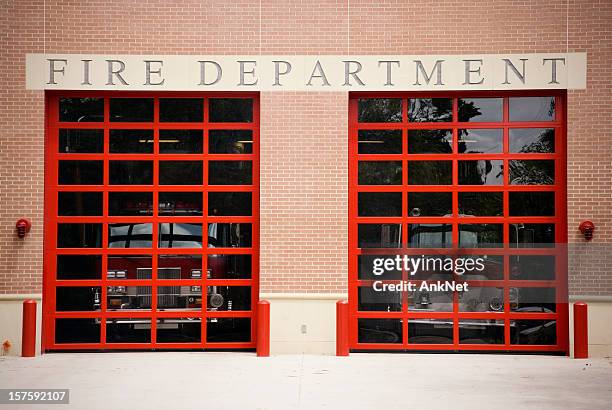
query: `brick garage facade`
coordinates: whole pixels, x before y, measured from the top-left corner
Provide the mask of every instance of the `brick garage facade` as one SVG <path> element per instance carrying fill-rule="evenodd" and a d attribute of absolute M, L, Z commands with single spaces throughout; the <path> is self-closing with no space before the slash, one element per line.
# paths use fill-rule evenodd
<path fill-rule="evenodd" d="M 266 1 L 256 2 L 238 1 L 134 2 L 116 1 L 104 3 L 2 0 L 0 15 L 0 193 L 0 294 L 40 293 L 42 284 L 43 172 L 44 93 L 25 90 L 25 53 L 210 54 L 444 54 L 550 52 L 588 52 L 588 89 L 568 93 L 568 221 L 570 242 L 580 244 L 570 259 L 570 295 L 612 295 L 611 254 L 605 244 L 612 242 L 612 164 L 610 98 L 612 91 L 612 4 L 608 1 L 492 1 L 483 3 L 379 1 Z M 346 292 L 347 236 L 347 127 L 348 97 L 346 93 L 263 93 L 261 99 L 261 291 L 265 293 L 342 293 Z M 585 245 L 577 229 L 580 221 L 591 218 L 597 227 L 594 242 Z M 32 233 L 24 240 L 15 239 L 14 222 L 24 216 L 33 222 Z"/>

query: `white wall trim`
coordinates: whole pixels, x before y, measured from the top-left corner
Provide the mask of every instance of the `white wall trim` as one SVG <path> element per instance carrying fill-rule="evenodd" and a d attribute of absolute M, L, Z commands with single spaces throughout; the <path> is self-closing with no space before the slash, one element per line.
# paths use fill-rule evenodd
<path fill-rule="evenodd" d="M 42 294 L 0 294 L 0 301 L 20 301 L 29 299 L 42 300 Z"/>
<path fill-rule="evenodd" d="M 344 293 L 260 293 L 260 300 L 327 300 L 344 300 L 348 299 L 348 294 Z"/>
<path fill-rule="evenodd" d="M 570 295 L 568 300 L 572 303 L 577 302 L 595 302 L 608 303 L 612 303 L 612 295 L 603 296 L 599 295 Z"/>

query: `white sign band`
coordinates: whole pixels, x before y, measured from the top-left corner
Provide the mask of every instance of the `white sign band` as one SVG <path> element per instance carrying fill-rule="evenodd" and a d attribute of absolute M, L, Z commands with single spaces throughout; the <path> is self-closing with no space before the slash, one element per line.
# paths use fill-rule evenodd
<path fill-rule="evenodd" d="M 54 54 L 26 54 L 26 89 L 99 90 L 215 91 L 409 91 L 476 90 L 555 89 L 586 89 L 586 53 L 549 53 L 545 54 L 511 54 L 412 56 L 408 55 L 358 56 L 276 56 L 118 55 Z"/>

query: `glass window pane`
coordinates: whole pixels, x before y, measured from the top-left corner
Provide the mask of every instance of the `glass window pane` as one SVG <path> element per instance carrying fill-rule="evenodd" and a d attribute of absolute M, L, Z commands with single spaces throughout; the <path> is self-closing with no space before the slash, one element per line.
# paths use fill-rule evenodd
<path fill-rule="evenodd" d="M 203 98 L 159 98 L 159 112 L 160 122 L 203 122 Z"/>
<path fill-rule="evenodd" d="M 503 224 L 459 224 L 459 247 L 466 248 L 494 248 L 503 247 Z"/>
<path fill-rule="evenodd" d="M 213 248 L 235 248 L 252 247 L 252 225 L 249 223 L 208 223 L 208 247 Z"/>
<path fill-rule="evenodd" d="M 554 129 L 548 128 L 515 128 L 509 130 L 509 149 L 511 153 L 555 153 L 555 136 Z"/>
<path fill-rule="evenodd" d="M 171 285 L 167 286 L 157 286 L 157 306 L 158 310 L 187 310 L 200 311 L 202 307 L 202 287 L 199 285 L 192 285 L 182 286 Z M 160 270 L 160 274 L 164 272 L 164 270 Z"/>
<path fill-rule="evenodd" d="M 58 192 L 58 216 L 102 216 L 102 192 Z"/>
<path fill-rule="evenodd" d="M 101 287 L 73 286 L 68 287 L 56 287 L 56 311 L 91 311 L 100 310 Z"/>
<path fill-rule="evenodd" d="M 207 311 L 247 311 L 251 310 L 251 286 L 208 286 L 207 297 Z"/>
<path fill-rule="evenodd" d="M 170 216 L 168 215 L 179 216 L 197 216 L 202 215 L 203 209 L 202 192 L 159 192 L 159 207 L 158 209 L 159 215 Z"/>
<path fill-rule="evenodd" d="M 513 320 L 510 325 L 511 335 L 511 345 L 554 345 L 557 343 L 556 334 L 556 320 Z"/>
<path fill-rule="evenodd" d="M 452 161 L 408 161 L 408 185 L 448 185 L 452 184 Z"/>
<path fill-rule="evenodd" d="M 203 130 L 159 130 L 159 152 L 162 154 L 199 154 L 203 153 Z"/>
<path fill-rule="evenodd" d="M 151 310 L 152 286 L 127 286 L 119 285 L 117 286 L 107 286 L 107 310 L 111 311 L 130 310 Z"/>
<path fill-rule="evenodd" d="M 509 239 L 510 247 L 525 248 L 553 247 L 555 242 L 555 228 L 554 224 L 524 224 L 509 224 L 509 231 L 510 237 Z"/>
<path fill-rule="evenodd" d="M 555 97 L 511 97 L 509 99 L 510 121 L 553 121 L 555 118 Z"/>
<path fill-rule="evenodd" d="M 555 164 L 554 160 L 510 160 L 509 163 L 510 174 L 509 176 L 511 185 L 551 185 L 555 183 Z"/>
<path fill-rule="evenodd" d="M 214 254 L 208 255 L 207 262 L 207 278 L 212 279 L 250 279 L 252 275 L 252 255 L 233 255 Z"/>
<path fill-rule="evenodd" d="M 459 185 L 503 185 L 503 160 L 470 160 L 468 161 L 458 161 L 458 181 Z"/>
<path fill-rule="evenodd" d="M 202 185 L 203 181 L 203 161 L 159 161 L 159 185 Z"/>
<path fill-rule="evenodd" d="M 367 99 L 358 99 L 358 122 L 364 123 L 381 122 L 402 122 L 402 100 L 397 98 L 390 99 L 378 98 L 371 98 Z"/>
<path fill-rule="evenodd" d="M 59 140 L 58 153 L 102 153 L 104 150 L 104 131 L 100 129 L 59 129 Z"/>
<path fill-rule="evenodd" d="M 408 216 L 414 217 L 425 216 L 452 216 L 452 193 L 448 192 L 408 192 Z"/>
<path fill-rule="evenodd" d="M 110 129 L 109 144 L 110 153 L 153 153 L 153 145 L 154 139 L 153 134 L 153 130 L 128 130 Z"/>
<path fill-rule="evenodd" d="M 556 312 L 556 288 L 532 287 L 515 287 L 510 289 L 510 309 L 512 312 L 523 313 L 552 313 Z"/>
<path fill-rule="evenodd" d="M 509 192 L 509 206 L 510 216 L 555 216 L 555 192 Z"/>
<path fill-rule="evenodd" d="M 503 279 L 504 269 L 504 257 L 500 255 L 470 255 L 469 259 L 463 258 L 467 261 L 470 259 L 474 260 L 474 265 L 476 268 L 472 270 L 466 270 L 463 274 L 463 280 L 499 280 Z M 478 265 L 478 259 L 481 259 L 482 269 Z"/>
<path fill-rule="evenodd" d="M 152 255 L 109 255 L 107 261 L 107 279 L 112 280 L 132 279 L 143 280 L 148 280 L 152 278 Z"/>
<path fill-rule="evenodd" d="M 402 161 L 359 161 L 358 168 L 358 181 L 359 185 L 402 185 Z"/>
<path fill-rule="evenodd" d="M 106 325 L 106 343 L 151 343 L 151 319 L 143 318 L 107 318 Z"/>
<path fill-rule="evenodd" d="M 252 216 L 252 192 L 208 192 L 208 216 Z"/>
<path fill-rule="evenodd" d="M 202 278 L 202 255 L 191 255 L 177 254 L 175 255 L 158 255 L 158 279 L 171 279 L 194 280 L 198 280 Z"/>
<path fill-rule="evenodd" d="M 188 223 L 159 223 L 159 248 L 202 248 L 202 224 Z"/>
<path fill-rule="evenodd" d="M 211 98 L 209 101 L 209 122 L 253 122 L 253 99 Z"/>
<path fill-rule="evenodd" d="M 84 98 L 67 98 L 63 97 L 59 99 L 59 120 L 62 122 L 104 122 L 104 103 L 103 98 L 92 98 L 88 97 Z"/>
<path fill-rule="evenodd" d="M 375 265 L 382 268 L 382 264 L 381 259 L 383 261 L 387 259 L 394 259 L 397 255 L 385 255 L 358 255 L 358 275 L 359 279 L 372 280 L 385 280 L 402 279 L 402 271 L 397 269 L 395 263 L 392 270 L 383 269 L 383 273 L 374 275 Z M 380 262 L 376 262 L 377 259 Z"/>
<path fill-rule="evenodd" d="M 57 226 L 57 248 L 102 248 L 102 224 L 80 223 L 69 224 L 59 223 Z"/>
<path fill-rule="evenodd" d="M 156 339 L 158 343 L 199 343 L 201 340 L 201 318 L 157 318 Z"/>
<path fill-rule="evenodd" d="M 465 98 L 463 99 L 459 99 L 458 105 L 459 122 L 499 122 L 503 120 L 503 98 Z"/>
<path fill-rule="evenodd" d="M 369 286 L 358 288 L 358 311 L 373 311 L 394 312 L 398 312 L 402 310 L 402 292 L 390 291 L 378 291 Z"/>
<path fill-rule="evenodd" d="M 153 98 L 110 98 L 110 122 L 153 122 L 153 111 L 154 109 Z"/>
<path fill-rule="evenodd" d="M 416 318 L 408 320 L 408 343 L 413 344 L 453 344 L 453 319 L 428 319 L 422 318 L 416 319 Z"/>
<path fill-rule="evenodd" d="M 409 99 L 408 114 L 408 122 L 452 122 L 452 99 L 448 98 L 427 98 L 425 99 Z"/>
<path fill-rule="evenodd" d="M 59 344 L 64 343 L 100 343 L 100 323 L 97 319 L 89 318 L 82 319 L 78 318 L 71 318 L 67 319 L 55 319 L 55 342 Z"/>
<path fill-rule="evenodd" d="M 459 216 L 503 216 L 503 192 L 459 192 L 458 196 Z"/>
<path fill-rule="evenodd" d="M 150 248 L 152 245 L 152 223 L 119 223 L 117 224 L 108 224 L 108 248 Z"/>
<path fill-rule="evenodd" d="M 402 154 L 402 130 L 358 130 L 358 154 Z"/>
<path fill-rule="evenodd" d="M 453 280 L 453 258 L 449 255 L 432 254 L 426 255 L 424 251 L 422 255 L 414 255 L 409 258 L 416 259 L 422 258 L 422 262 L 417 269 L 410 268 L 409 279 L 416 280 L 425 280 L 432 281 L 436 280 L 449 281 Z M 418 292 L 413 294 L 409 293 L 409 309 L 426 309 L 431 297 L 423 298 L 419 297 L 428 292 L 425 288 L 422 292 Z M 441 300 L 437 298 L 436 303 L 449 303 L 445 298 Z M 456 270 L 458 275 L 461 270 L 457 265 Z M 444 311 L 450 311 L 444 304 Z M 452 293 L 450 293 L 451 297 L 452 302 Z"/>
<path fill-rule="evenodd" d="M 358 343 L 382 343 L 399 344 L 403 343 L 402 328 L 402 323 L 401 319 L 358 319 Z"/>
<path fill-rule="evenodd" d="M 468 291 L 466 291 L 459 293 L 459 312 L 503 312 L 504 308 L 504 289 L 501 287 L 484 287 L 470 286 Z"/>
<path fill-rule="evenodd" d="M 97 279 L 101 279 L 102 257 L 101 255 L 57 255 L 56 276 L 58 280 L 76 280 Z"/>
<path fill-rule="evenodd" d="M 103 161 L 87 161 L 61 160 L 58 163 L 58 183 L 61 185 L 101 185 L 103 182 Z"/>
<path fill-rule="evenodd" d="M 504 344 L 504 326 L 505 322 L 502 320 L 496 320 L 488 319 L 484 320 L 472 319 L 459 320 L 459 344 Z"/>
<path fill-rule="evenodd" d="M 448 153 L 452 153 L 453 149 L 452 144 L 452 130 L 408 130 L 408 154 L 425 154 Z"/>
<path fill-rule="evenodd" d="M 153 208 L 152 204 L 153 200 L 153 196 L 152 192 L 109 192 L 109 216 L 147 216 L 153 214 Z"/>
<path fill-rule="evenodd" d="M 408 246 L 412 248 L 444 248 L 451 247 L 452 243 L 452 225 L 448 224 L 408 224 Z"/>
<path fill-rule="evenodd" d="M 358 224 L 358 248 L 401 248 L 401 224 Z"/>
<path fill-rule="evenodd" d="M 510 279 L 515 280 L 555 280 L 555 255 L 510 255 Z"/>
<path fill-rule="evenodd" d="M 253 138 L 251 130 L 209 130 L 209 153 L 214 154 L 249 154 L 253 153 Z"/>
<path fill-rule="evenodd" d="M 459 153 L 503 153 L 503 129 L 460 129 L 458 131 L 459 135 L 458 148 Z"/>
<path fill-rule="evenodd" d="M 214 185 L 252 185 L 252 161 L 209 161 L 209 184 Z"/>
<path fill-rule="evenodd" d="M 450 312 L 452 312 L 453 308 L 453 291 L 429 291 L 424 289 L 422 290 L 417 290 L 412 292 L 408 292 L 408 311 Z"/>
<path fill-rule="evenodd" d="M 153 185 L 153 161 L 111 161 L 109 163 L 109 183 L 112 185 Z"/>
<path fill-rule="evenodd" d="M 251 318 L 211 318 L 206 322 L 207 329 L 206 338 L 207 342 L 213 343 L 230 342 L 247 342 L 251 341 Z"/>
<path fill-rule="evenodd" d="M 398 192 L 360 192 L 358 195 L 358 216 L 402 216 L 402 193 Z"/>

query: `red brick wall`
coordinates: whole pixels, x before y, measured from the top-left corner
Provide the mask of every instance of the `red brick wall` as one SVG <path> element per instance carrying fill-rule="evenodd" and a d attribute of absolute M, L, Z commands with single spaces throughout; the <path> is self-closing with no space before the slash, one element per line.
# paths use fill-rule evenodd
<path fill-rule="evenodd" d="M 610 102 L 612 70 L 612 3 L 608 0 L 568 1 L 493 1 L 473 3 L 450 1 L 366 1 L 324 1 L 270 0 L 254 1 L 113 1 L 109 2 L 1 0 L 0 5 L 0 217 L 0 293 L 41 292 L 42 267 L 43 153 L 43 93 L 24 90 L 24 54 L 30 52 L 68 53 L 197 54 L 448 54 L 588 51 L 588 90 L 570 92 L 568 108 L 568 209 L 570 242 L 583 243 L 577 231 L 578 222 L 589 217 L 598 225 L 594 242 L 572 253 L 570 273 L 570 291 L 574 294 L 612 294 L 612 254 L 606 246 L 612 239 L 612 163 Z M 263 292 L 345 292 L 346 274 L 346 149 L 347 95 L 343 93 L 286 93 L 262 93 L 261 212 L 261 279 Z M 33 230 L 25 242 L 15 239 L 14 222 L 22 216 L 32 219 Z"/>

